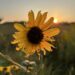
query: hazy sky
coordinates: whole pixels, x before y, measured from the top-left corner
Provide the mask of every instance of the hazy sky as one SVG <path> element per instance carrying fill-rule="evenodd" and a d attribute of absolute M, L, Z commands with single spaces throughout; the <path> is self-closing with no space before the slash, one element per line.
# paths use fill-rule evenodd
<path fill-rule="evenodd" d="M 33 10 L 35 13 L 36 15 L 39 10 L 41 10 L 43 12 L 47 11 L 48 13 L 48 18 L 52 16 L 56 18 L 60 21 L 75 21 L 75 0 L 0 0 L 0 17 L 4 18 L 6 20 L 11 20 L 9 19 L 14 20 L 27 20 L 27 14 L 29 10 Z"/>

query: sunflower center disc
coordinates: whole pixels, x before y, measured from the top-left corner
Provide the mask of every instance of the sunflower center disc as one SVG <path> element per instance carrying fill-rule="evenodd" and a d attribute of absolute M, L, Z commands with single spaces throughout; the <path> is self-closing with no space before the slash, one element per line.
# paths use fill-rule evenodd
<path fill-rule="evenodd" d="M 37 27 L 32 27 L 29 31 L 27 35 L 28 41 L 33 44 L 39 44 L 43 38 L 43 34 L 41 29 Z"/>

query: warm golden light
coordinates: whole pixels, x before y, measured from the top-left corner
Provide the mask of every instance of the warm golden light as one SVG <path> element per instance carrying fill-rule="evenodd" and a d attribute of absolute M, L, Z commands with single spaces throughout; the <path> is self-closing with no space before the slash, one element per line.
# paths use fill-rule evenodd
<path fill-rule="evenodd" d="M 58 23 L 58 19 L 55 18 L 54 21 L 54 23 Z"/>

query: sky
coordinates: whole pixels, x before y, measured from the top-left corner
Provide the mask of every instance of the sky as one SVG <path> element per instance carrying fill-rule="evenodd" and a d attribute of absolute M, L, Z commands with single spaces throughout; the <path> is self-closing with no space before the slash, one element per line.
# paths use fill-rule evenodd
<path fill-rule="evenodd" d="M 32 10 L 34 11 L 35 15 L 41 10 L 42 13 L 47 12 L 48 12 L 48 18 L 51 17 L 57 18 L 58 20 L 58 21 L 62 22 L 63 21 L 74 22 L 75 20 L 75 0 L 0 0 L 0 18 L 2 18 L 6 21 L 18 21 L 22 20 L 27 21 L 28 17 L 27 16 L 29 11 Z"/>

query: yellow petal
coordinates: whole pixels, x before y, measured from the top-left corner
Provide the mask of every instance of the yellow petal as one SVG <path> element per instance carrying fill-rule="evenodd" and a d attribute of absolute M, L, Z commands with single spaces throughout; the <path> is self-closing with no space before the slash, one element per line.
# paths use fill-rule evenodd
<path fill-rule="evenodd" d="M 32 55 L 35 51 L 36 46 L 33 45 L 27 41 L 25 41 L 25 49 L 23 50 L 25 53 L 27 57 L 28 54 L 28 56 Z"/>
<path fill-rule="evenodd" d="M 41 45 L 37 45 L 36 48 L 36 52 L 39 53 L 40 53 L 40 49 L 41 51 L 40 46 Z"/>
<path fill-rule="evenodd" d="M 47 50 L 48 51 L 52 51 L 51 47 L 52 47 L 54 46 L 45 41 L 41 42 L 41 44 L 42 48 Z"/>
<path fill-rule="evenodd" d="M 0 71 L 2 72 L 4 68 L 3 66 L 0 66 Z"/>
<path fill-rule="evenodd" d="M 41 12 L 42 11 L 39 11 L 36 18 L 35 23 L 36 26 L 38 26 L 40 22 L 42 17 Z"/>
<path fill-rule="evenodd" d="M 21 43 L 25 43 L 26 41 L 26 39 L 25 38 L 19 39 L 20 38 L 15 38 L 15 40 L 10 43 L 14 44 Z"/>
<path fill-rule="evenodd" d="M 44 36 L 47 37 L 52 37 L 58 34 L 59 34 L 60 31 L 59 28 L 51 28 L 53 29 L 49 29 L 43 32 Z"/>
<path fill-rule="evenodd" d="M 43 49 L 42 50 L 44 54 L 45 55 L 46 55 L 46 51 L 47 50 Z"/>
<path fill-rule="evenodd" d="M 32 10 L 28 13 L 29 22 L 28 20 L 28 26 L 30 27 L 34 26 L 34 20 L 35 22 L 34 15 L 34 14 Z"/>
<path fill-rule="evenodd" d="M 11 42 L 11 44 L 15 44 L 19 42 L 18 40 L 15 40 Z"/>
<path fill-rule="evenodd" d="M 49 37 L 44 37 L 44 40 L 47 41 L 54 42 L 55 40 L 52 36 L 51 38 Z"/>
<path fill-rule="evenodd" d="M 25 37 L 21 35 L 20 37 L 20 35 L 16 36 L 14 33 L 13 36 L 15 39 L 20 39 L 25 38 Z"/>
<path fill-rule="evenodd" d="M 52 16 L 45 24 L 40 27 L 44 30 L 46 30 L 52 26 L 54 18 Z"/>
<path fill-rule="evenodd" d="M 18 47 L 16 47 L 17 52 L 18 51 L 22 49 L 26 49 L 24 48 L 26 47 L 24 43 L 18 43 Z"/>
<path fill-rule="evenodd" d="M 43 25 L 45 20 L 47 16 L 47 12 L 45 12 L 42 16 L 41 23 L 40 21 L 40 26 L 42 26 Z"/>
<path fill-rule="evenodd" d="M 52 17 L 44 24 L 49 25 L 52 23 L 53 23 L 54 18 Z"/>
<path fill-rule="evenodd" d="M 21 48 L 21 49 L 26 47 L 25 43 L 23 41 L 22 43 L 18 43 L 18 47 Z"/>
<path fill-rule="evenodd" d="M 31 55 L 35 53 L 35 47 L 31 45 L 27 45 L 29 46 L 26 46 L 26 50 L 25 51 L 26 55 Z"/>
<path fill-rule="evenodd" d="M 40 45 L 40 49 L 43 51 L 44 55 L 46 55 L 46 51 L 43 47 L 41 43 Z"/>
<path fill-rule="evenodd" d="M 24 32 L 17 32 L 14 34 L 13 35 L 14 38 L 20 38 L 18 39 L 22 38 L 25 38 L 26 33 Z"/>
<path fill-rule="evenodd" d="M 21 49 L 18 47 L 16 47 L 16 51 L 19 51 Z"/>
<path fill-rule="evenodd" d="M 19 31 L 24 31 L 25 29 L 25 27 L 23 25 L 19 24 L 15 23 L 17 24 L 14 24 L 14 27 Z"/>

